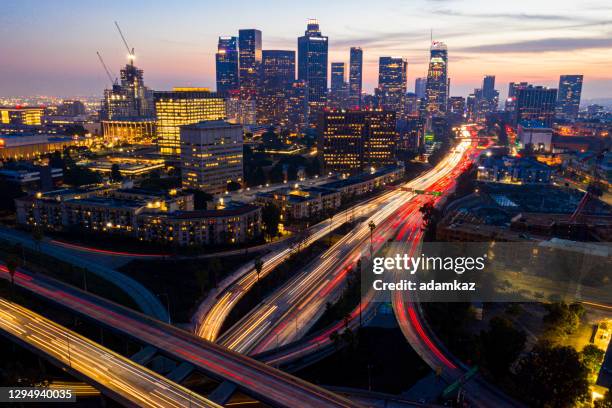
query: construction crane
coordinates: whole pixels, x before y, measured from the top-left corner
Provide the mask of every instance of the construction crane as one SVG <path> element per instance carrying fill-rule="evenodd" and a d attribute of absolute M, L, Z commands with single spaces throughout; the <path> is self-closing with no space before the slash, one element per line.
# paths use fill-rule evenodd
<path fill-rule="evenodd" d="M 97 51 L 96 53 L 100 62 L 104 69 L 108 78 L 111 83 L 111 86 L 117 85 L 119 83 L 118 82 L 117 78 L 113 79 L 113 78 L 110 71 L 106 65 L 100 53 Z"/>
<path fill-rule="evenodd" d="M 128 58 L 132 64 L 135 58 L 134 48 L 132 48 L 129 46 L 127 41 L 117 21 L 114 21 L 115 25 L 128 52 Z"/>

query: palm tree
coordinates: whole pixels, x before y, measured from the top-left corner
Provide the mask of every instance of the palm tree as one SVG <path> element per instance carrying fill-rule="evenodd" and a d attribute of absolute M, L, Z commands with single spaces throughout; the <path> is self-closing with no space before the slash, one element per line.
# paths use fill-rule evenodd
<path fill-rule="evenodd" d="M 370 230 L 370 257 L 372 257 L 373 249 L 373 241 L 372 243 L 373 237 L 373 233 L 376 227 L 376 224 L 372 221 L 370 221 L 368 225 L 368 226 Z"/>
<path fill-rule="evenodd" d="M 264 264 L 262 260 L 258 257 L 254 262 L 254 267 L 256 272 L 257 278 L 257 284 L 258 298 L 262 299 L 261 298 L 261 290 L 259 282 L 261 272 L 262 272 Z"/>
<path fill-rule="evenodd" d="M 14 279 L 16 272 L 17 269 L 19 265 L 19 261 L 17 257 L 13 255 L 9 255 L 6 260 L 6 265 L 10 276 L 11 286 L 11 291 L 13 294 L 14 290 Z"/>

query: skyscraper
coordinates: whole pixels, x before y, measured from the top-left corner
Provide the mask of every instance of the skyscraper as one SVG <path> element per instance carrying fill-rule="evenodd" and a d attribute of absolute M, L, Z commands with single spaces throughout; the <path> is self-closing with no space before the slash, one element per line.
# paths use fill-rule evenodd
<path fill-rule="evenodd" d="M 175 88 L 171 91 L 155 91 L 154 96 L 157 122 L 156 124 L 159 141 L 160 153 L 167 155 L 180 155 L 180 126 L 196 123 L 205 120 L 211 120 L 224 119 L 226 115 L 224 100 L 218 97 L 206 88 Z"/>
<path fill-rule="evenodd" d="M 363 50 L 359 47 L 350 47 L 349 80 L 349 89 L 350 105 L 356 107 L 361 107 L 362 93 L 362 84 L 363 62 Z"/>
<path fill-rule="evenodd" d="M 553 88 L 549 88 L 541 86 L 519 84 L 514 86 L 512 99 L 514 104 L 513 119 L 514 124 L 519 124 L 525 121 L 529 122 L 534 121 L 540 122 L 545 127 L 551 127 L 554 119 L 557 94 L 557 90 Z"/>
<path fill-rule="evenodd" d="M 239 75 L 238 58 L 237 37 L 219 37 L 218 44 L 218 50 L 216 54 L 216 72 L 217 94 L 221 97 L 226 97 L 229 91 L 231 91 L 239 89 Z"/>
<path fill-rule="evenodd" d="M 379 57 L 379 72 L 378 87 L 381 99 L 380 104 L 385 109 L 391 110 L 397 114 L 403 113 L 404 99 L 407 89 L 407 60 L 401 57 Z"/>
<path fill-rule="evenodd" d="M 348 98 L 348 86 L 345 80 L 345 63 L 341 62 L 331 62 L 331 86 L 330 93 L 328 97 L 328 106 L 337 109 L 346 107 Z"/>
<path fill-rule="evenodd" d="M 426 109 L 428 113 L 433 114 L 441 113 L 445 112 L 447 107 L 449 78 L 448 80 L 448 53 L 447 46 L 441 42 L 433 41 L 430 50 L 430 58 L 428 70 L 426 90 Z"/>
<path fill-rule="evenodd" d="M 321 110 L 325 105 L 326 101 L 328 74 L 328 37 L 322 35 L 320 30 L 318 21 L 314 19 L 309 19 L 307 25 L 307 29 L 304 36 L 298 38 L 298 79 L 306 82 L 308 89 L 307 97 L 310 110 L 308 123 L 312 124 L 315 120 L 315 114 Z"/>
<path fill-rule="evenodd" d="M 415 79 L 415 93 L 417 98 L 420 99 L 425 98 L 426 96 L 427 78 L 423 77 L 420 77 Z"/>
<path fill-rule="evenodd" d="M 247 100 L 256 99 L 260 76 L 260 72 L 262 60 L 262 34 L 260 30 L 252 29 L 241 29 L 239 32 L 239 62 L 240 84 L 241 98 Z"/>
<path fill-rule="evenodd" d="M 577 117 L 579 110 L 583 79 L 583 75 L 561 75 L 560 77 L 556 108 L 558 116 L 567 119 L 574 119 Z"/>
<path fill-rule="evenodd" d="M 345 64 L 342 62 L 331 62 L 331 89 L 332 93 L 340 91 L 344 88 L 345 82 Z"/>
<path fill-rule="evenodd" d="M 499 92 L 495 88 L 495 76 L 491 75 L 486 75 L 483 80 L 483 85 L 481 89 L 474 89 L 474 97 L 472 115 L 471 119 L 477 121 L 481 122 L 485 120 L 488 113 L 496 111 L 498 107 L 499 97 Z"/>
<path fill-rule="evenodd" d="M 257 119 L 259 123 L 272 124 L 282 123 L 282 118 L 286 109 L 286 102 L 288 93 L 295 79 L 295 51 L 281 50 L 264 50 L 262 54 L 263 56 L 262 71 L 262 82 L 260 94 L 257 100 Z"/>
<path fill-rule="evenodd" d="M 318 148 L 322 155 L 324 165 L 326 170 L 346 174 L 357 173 L 367 168 L 394 164 L 397 138 L 395 113 L 390 111 L 372 110 L 350 111 L 324 111 L 320 125 L 320 135 L 318 143 Z"/>

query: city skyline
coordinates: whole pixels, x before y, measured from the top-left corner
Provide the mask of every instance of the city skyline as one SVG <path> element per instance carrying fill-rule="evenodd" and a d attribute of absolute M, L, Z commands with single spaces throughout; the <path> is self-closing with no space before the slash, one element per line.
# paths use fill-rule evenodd
<path fill-rule="evenodd" d="M 126 52 L 113 26 L 114 19 L 122 24 L 130 45 L 136 49 L 136 65 L 145 71 L 146 80 L 152 89 L 169 89 L 174 86 L 207 86 L 215 90 L 215 56 L 219 36 L 238 36 L 238 29 L 261 29 L 263 49 L 297 50 L 297 37 L 302 36 L 307 18 L 317 18 L 324 35 L 329 36 L 329 62 L 349 62 L 350 46 L 362 47 L 364 58 L 364 91 L 371 93 L 378 80 L 378 57 L 399 55 L 408 60 L 408 90 L 412 91 L 415 78 L 426 76 L 431 29 L 434 39 L 445 42 L 449 49 L 450 95 L 467 95 L 487 74 L 496 75 L 498 88 L 505 97 L 508 82 L 526 81 L 556 88 L 561 74 L 584 74 L 583 99 L 600 98 L 612 94 L 612 73 L 606 71 L 612 62 L 611 22 L 602 17 L 612 8 L 603 1 L 590 1 L 576 11 L 570 1 L 542 1 L 535 5 L 525 1 L 494 7 L 471 1 L 422 1 L 408 5 L 397 2 L 375 13 L 367 13 L 377 5 L 335 2 L 324 7 L 314 4 L 307 6 L 295 5 L 288 10 L 271 2 L 262 6 L 237 1 L 228 6 L 244 10 L 232 20 L 206 17 L 222 14 L 224 5 L 184 1 L 177 7 L 160 4 L 145 10 L 135 2 L 125 6 L 117 2 L 101 5 L 92 3 L 58 2 L 51 4 L 28 2 L 6 6 L 0 21 L 7 40 L 0 45 L 1 54 L 15 56 L 0 68 L 0 95 L 5 96 L 50 95 L 100 95 L 108 81 L 94 53 L 99 50 L 114 74 L 126 63 Z"/>

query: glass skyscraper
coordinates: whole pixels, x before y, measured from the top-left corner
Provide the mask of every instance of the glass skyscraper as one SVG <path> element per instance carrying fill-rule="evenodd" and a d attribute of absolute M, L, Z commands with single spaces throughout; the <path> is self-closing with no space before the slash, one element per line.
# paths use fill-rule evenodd
<path fill-rule="evenodd" d="M 260 30 L 252 29 L 241 29 L 239 32 L 239 62 L 240 84 L 241 98 L 247 100 L 256 99 L 260 76 L 260 72 L 262 60 L 262 34 Z"/>
<path fill-rule="evenodd" d="M 557 116 L 568 119 L 575 119 L 578 115 L 581 97 L 583 79 L 583 75 L 561 75 L 560 77 L 557 101 Z"/>
<path fill-rule="evenodd" d="M 239 77 L 238 56 L 237 37 L 219 37 L 218 44 L 218 50 L 216 54 L 216 74 L 217 94 L 221 97 L 226 97 L 230 91 L 237 90 L 239 89 Z"/>
<path fill-rule="evenodd" d="M 340 91 L 344 88 L 345 82 L 345 64 L 342 62 L 331 62 L 331 89 L 332 93 Z"/>
<path fill-rule="evenodd" d="M 289 91 L 295 79 L 295 51 L 285 50 L 264 50 L 262 54 L 263 56 L 262 71 L 262 84 L 257 102 L 257 117 L 259 123 L 270 124 L 280 123 L 284 124 L 282 118 L 287 116 L 285 112 L 287 108 L 287 99 Z"/>
<path fill-rule="evenodd" d="M 540 122 L 540 126 L 551 127 L 554 119 L 557 94 L 557 90 L 553 88 L 546 88 L 548 87 L 521 84 L 515 85 L 513 91 L 513 95 L 514 111 L 513 115 L 515 124 L 519 124 L 522 122 Z"/>
<path fill-rule="evenodd" d="M 380 105 L 384 108 L 392 111 L 398 114 L 403 111 L 404 100 L 407 89 L 407 60 L 401 57 L 379 57 L 379 72 L 378 87 L 380 95 Z"/>
<path fill-rule="evenodd" d="M 362 91 L 363 60 L 363 50 L 359 47 L 350 47 L 349 82 L 349 90 L 350 104 L 354 107 L 361 107 Z"/>
<path fill-rule="evenodd" d="M 442 113 L 446 111 L 448 98 L 448 53 L 447 46 L 441 42 L 434 41 L 431 46 L 426 88 L 426 111 L 431 114 Z"/>
<path fill-rule="evenodd" d="M 307 25 L 307 29 L 304 36 L 298 38 L 298 79 L 306 82 L 308 89 L 308 104 L 310 108 L 309 123 L 314 124 L 315 114 L 324 108 L 327 99 L 328 65 L 328 37 L 322 35 L 317 20 L 309 19 Z"/>

